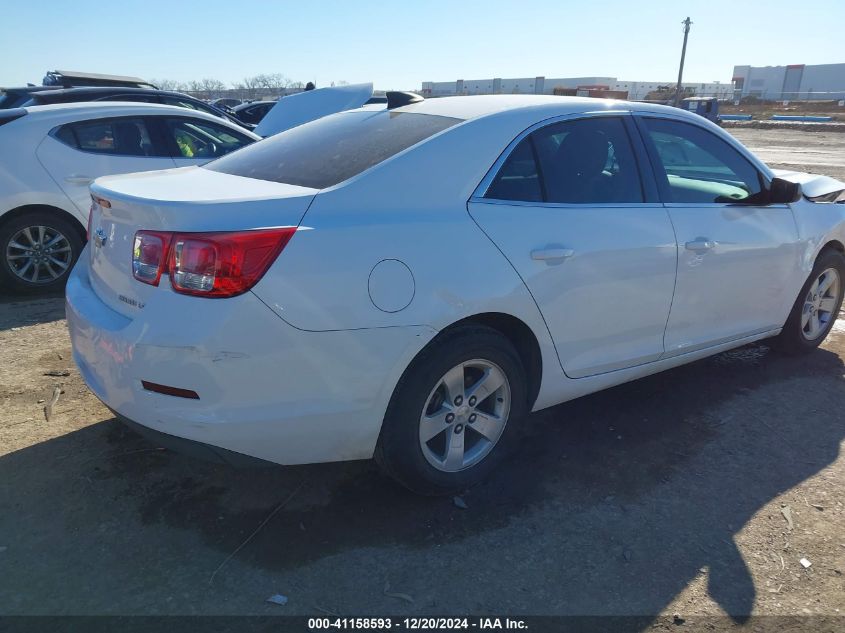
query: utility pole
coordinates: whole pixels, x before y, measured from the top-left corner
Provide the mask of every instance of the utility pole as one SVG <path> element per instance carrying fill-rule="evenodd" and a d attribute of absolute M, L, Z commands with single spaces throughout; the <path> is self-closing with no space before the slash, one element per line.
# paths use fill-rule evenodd
<path fill-rule="evenodd" d="M 680 104 L 682 89 L 682 81 L 688 36 L 692 22 L 688 16 L 682 23 L 684 26 L 684 37 L 677 84 L 674 104 L 677 108 Z"/>

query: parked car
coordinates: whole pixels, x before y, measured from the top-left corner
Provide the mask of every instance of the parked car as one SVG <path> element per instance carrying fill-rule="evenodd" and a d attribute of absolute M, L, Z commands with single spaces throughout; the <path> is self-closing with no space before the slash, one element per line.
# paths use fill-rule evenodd
<path fill-rule="evenodd" d="M 680 107 L 705 118 L 714 123 L 718 124 L 720 120 L 719 115 L 719 100 L 715 97 L 687 97 L 681 101 Z"/>
<path fill-rule="evenodd" d="M 211 101 L 211 105 L 221 109 L 228 109 L 230 110 L 235 107 L 242 104 L 242 100 L 234 98 L 219 98 Z"/>
<path fill-rule="evenodd" d="M 28 99 L 20 103 L 18 107 L 55 104 L 60 103 L 112 101 L 147 103 L 157 103 L 181 107 L 199 111 L 224 119 L 248 129 L 254 127 L 242 122 L 232 114 L 196 98 L 177 92 L 139 88 L 119 87 L 80 87 L 74 88 L 35 91 L 28 95 Z"/>
<path fill-rule="evenodd" d="M 491 471 L 529 423 L 527 413 L 762 339 L 792 353 L 811 351 L 829 334 L 841 306 L 845 268 L 845 184 L 826 177 L 774 172 L 726 132 L 699 116 L 671 107 L 582 98 L 504 95 L 434 99 L 397 107 L 389 94 L 387 111 L 365 109 L 335 114 L 296 127 L 200 167 L 96 180 L 93 185 L 92 238 L 67 285 L 67 314 L 75 361 L 91 390 L 118 415 L 165 444 L 188 444 L 218 459 L 250 456 L 284 465 L 375 457 L 386 472 L 413 490 L 437 494 L 470 486 Z"/>
<path fill-rule="evenodd" d="M 57 70 L 47 72 L 42 82 L 46 86 L 62 87 L 95 86 L 115 86 L 157 89 L 155 85 L 141 78 L 129 76 L 123 76 L 75 71 Z"/>
<path fill-rule="evenodd" d="M 235 106 L 232 109 L 235 117 L 244 124 L 256 126 L 272 108 L 276 105 L 277 101 L 255 101 Z"/>
<path fill-rule="evenodd" d="M 259 137 L 241 127 L 205 113 L 172 106 L 137 103 L 74 103 L 0 110 L 0 147 L 13 147 L 16 151 L 0 152 L 0 286 L 19 292 L 50 290 L 62 287 L 85 242 L 85 228 L 91 203 L 88 186 L 97 176 L 197 165 L 253 142 Z"/>
<path fill-rule="evenodd" d="M 272 102 L 272 107 L 263 117 L 254 130 L 259 136 L 267 137 L 328 115 L 347 110 L 356 109 L 368 104 L 370 109 L 384 109 L 386 105 L 386 96 L 384 102 L 372 102 L 373 83 L 362 83 L 308 90 L 285 97 L 277 102 Z M 393 92 L 394 99 L 400 98 L 398 92 Z M 412 93 L 400 93 L 405 96 Z"/>
<path fill-rule="evenodd" d="M 42 86 L 28 85 L 24 87 L 8 87 L 0 88 L 0 109 L 6 109 L 20 107 L 29 104 L 33 94 L 45 91 L 52 91 L 62 88 L 70 88 L 83 86 L 90 87 L 94 86 L 128 88 L 157 89 L 156 86 L 140 78 L 132 77 L 70 71 L 49 71 L 44 78 Z"/>

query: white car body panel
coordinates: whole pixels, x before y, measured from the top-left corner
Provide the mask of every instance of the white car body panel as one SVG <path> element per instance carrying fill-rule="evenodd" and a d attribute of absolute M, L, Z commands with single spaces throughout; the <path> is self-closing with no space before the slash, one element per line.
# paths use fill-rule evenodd
<path fill-rule="evenodd" d="M 89 244 L 72 273 L 67 286 L 67 316 L 76 362 L 89 388 L 113 410 L 152 429 L 275 462 L 294 464 L 371 457 L 392 388 L 409 362 L 436 333 L 425 326 L 311 333 L 289 327 L 251 293 L 209 304 L 207 299 L 178 295 L 163 288 L 144 308 L 144 318 L 130 318 L 104 306 L 89 283 Z M 202 400 L 189 400 L 145 391 L 140 380 L 179 385 L 202 394 Z M 170 323 L 166 328 L 149 328 L 150 320 Z"/>
<path fill-rule="evenodd" d="M 107 102 L 84 102 L 26 107 L 27 114 L 0 127 L 0 146 L 16 148 L 14 152 L 0 152 L 0 221 L 4 213 L 25 205 L 42 205 L 56 208 L 72 216 L 84 227 L 87 222 L 90 201 L 89 184 L 98 176 L 171 168 L 177 165 L 170 157 L 127 157 L 88 153 L 70 148 L 48 134 L 60 125 L 82 121 L 123 116 L 160 116 L 167 115 L 210 121 L 256 140 L 260 137 L 229 122 L 207 114 L 179 107 L 156 104 Z"/>
<path fill-rule="evenodd" d="M 662 204 L 601 206 L 540 204 L 531 206 L 531 213 L 524 213 L 527 205 L 473 199 L 469 207 L 472 216 L 514 265 L 545 315 L 560 361 L 567 376 L 575 379 L 658 360 L 662 356 L 664 331 L 672 302 L 677 260 L 677 251 L 672 225 Z M 537 260 L 532 258 L 532 252 L 544 249 L 560 249 L 573 252 L 567 259 Z M 608 225 L 621 228 L 618 232 L 602 230 Z"/>
<path fill-rule="evenodd" d="M 555 97 L 466 97 L 419 102 L 396 110 L 468 119 L 335 186 L 320 190 L 249 179 L 200 168 L 101 179 L 92 186 L 95 193 L 113 202 L 111 210 L 95 208 L 93 222 L 110 236 L 101 253 L 84 253 L 68 284 L 68 320 L 76 361 L 93 392 L 121 415 L 156 430 L 284 464 L 372 457 L 390 396 L 410 361 L 442 330 L 466 318 L 493 313 L 518 319 L 532 331 L 538 344 L 542 373 L 534 411 L 778 333 L 819 249 L 831 241 L 845 242 L 845 205 L 801 202 L 762 208 L 714 205 L 704 210 L 649 203 L 630 208 L 598 205 L 576 209 L 556 227 L 553 205 L 528 219 L 520 205 L 495 204 L 472 197 L 494 163 L 520 133 L 543 120 L 612 110 L 654 113 L 709 126 L 695 115 L 659 106 Z M 271 226 L 296 226 L 300 228 L 253 290 L 238 297 L 215 300 L 176 294 L 165 278 L 157 289 L 134 281 L 129 270 L 131 237 L 136 229 L 183 231 L 235 230 Z M 557 267 L 530 259 L 531 250 L 555 243 L 574 250 L 576 255 Z M 141 389 L 141 380 L 198 391 L 200 401 L 175 398 Z M 684 240 L 710 236 L 721 246 L 696 261 L 684 250 Z M 735 306 L 737 291 L 753 283 L 757 308 Z M 730 139 L 769 178 L 773 172 Z M 739 278 L 735 267 L 750 268 L 750 276 Z M 594 319 L 579 313 L 586 303 Z M 763 278 L 764 269 L 778 286 Z"/>
<path fill-rule="evenodd" d="M 257 227 L 298 226 L 317 190 L 217 173 L 195 167 L 187 167 L 171 170 L 124 175 L 118 179 L 101 178 L 91 188 L 93 193 L 108 196 L 111 208 L 103 208 L 95 203 L 92 207 L 97 226 L 107 236 L 103 245 L 88 251 L 90 262 L 90 283 L 102 301 L 112 309 L 124 315 L 131 314 L 137 309 L 133 306 L 146 304 L 158 289 L 149 285 L 137 283 L 132 276 L 131 258 L 123 255 L 131 247 L 137 227 L 155 227 L 160 230 L 199 231 L 225 231 Z M 238 205 L 238 214 L 232 214 L 233 203 Z M 155 192 L 156 198 L 147 197 L 151 192 Z"/>
<path fill-rule="evenodd" d="M 281 98 L 262 119 L 255 129 L 255 133 L 263 137 L 267 137 L 330 114 L 361 107 L 373 96 L 373 83 L 366 83 L 315 89 L 294 94 Z"/>
<path fill-rule="evenodd" d="M 36 152 L 38 160 L 73 203 L 81 214 L 86 217 L 91 203 L 89 188 L 95 177 L 145 171 L 173 168 L 176 164 L 172 157 L 151 157 L 107 155 L 81 151 L 70 147 L 47 134 L 38 146 Z"/>
<path fill-rule="evenodd" d="M 800 268 L 800 248 L 793 213 L 788 205 L 772 205 L 763 207 L 715 204 L 667 205 L 678 240 L 678 272 L 671 314 L 665 332 L 665 355 L 669 356 L 720 344 L 727 341 L 776 329 L 782 326 L 807 274 Z M 711 241 L 716 245 L 709 251 L 690 250 L 683 245 L 703 240 Z M 736 279 L 737 271 L 741 271 L 741 279 Z"/>

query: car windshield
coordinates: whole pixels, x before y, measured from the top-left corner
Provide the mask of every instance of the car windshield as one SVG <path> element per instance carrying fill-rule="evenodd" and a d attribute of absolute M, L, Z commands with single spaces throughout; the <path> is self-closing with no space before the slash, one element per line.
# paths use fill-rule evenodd
<path fill-rule="evenodd" d="M 363 111 L 334 114 L 288 130 L 205 165 L 206 169 L 234 175 L 320 189 L 340 183 L 391 157 L 405 149 L 462 121 L 455 118 L 413 113 Z"/>

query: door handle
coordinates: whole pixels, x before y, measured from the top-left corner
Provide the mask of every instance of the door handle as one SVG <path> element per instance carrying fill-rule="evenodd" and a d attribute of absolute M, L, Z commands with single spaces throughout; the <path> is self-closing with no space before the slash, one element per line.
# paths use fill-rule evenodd
<path fill-rule="evenodd" d="M 705 251 L 712 250 L 718 244 L 714 241 L 706 238 L 699 238 L 693 241 L 686 242 L 685 247 L 688 250 L 700 252 Z"/>
<path fill-rule="evenodd" d="M 560 264 L 561 263 L 574 255 L 574 250 L 558 247 L 550 247 L 543 249 L 535 250 L 531 251 L 531 258 L 536 261 L 546 261 L 547 264 L 552 265 Z"/>
<path fill-rule="evenodd" d="M 86 185 L 91 183 L 94 178 L 82 175 L 73 175 L 64 178 L 65 182 L 72 184 L 77 184 Z"/>

